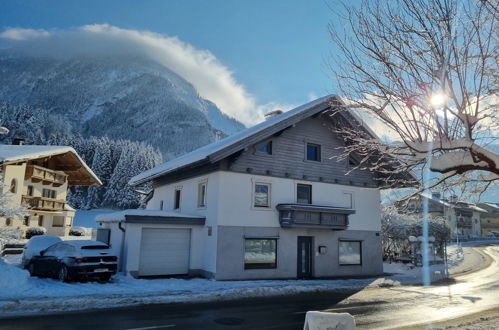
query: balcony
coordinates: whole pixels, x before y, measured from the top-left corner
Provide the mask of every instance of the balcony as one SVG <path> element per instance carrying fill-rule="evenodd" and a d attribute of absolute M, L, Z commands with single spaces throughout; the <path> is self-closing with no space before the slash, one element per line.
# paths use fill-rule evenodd
<path fill-rule="evenodd" d="M 351 209 L 325 206 L 298 204 L 278 204 L 276 208 L 279 212 L 279 221 L 282 228 L 292 228 L 296 227 L 309 228 L 317 228 L 339 230 L 347 230 L 349 223 L 348 216 L 355 213 L 355 210 Z"/>
<path fill-rule="evenodd" d="M 63 172 L 51 170 L 40 166 L 34 165 L 28 165 L 26 171 L 25 179 L 31 179 L 32 182 L 36 183 L 41 182 L 45 185 L 51 185 L 55 187 L 58 187 L 66 183 L 67 179 L 67 175 Z"/>
<path fill-rule="evenodd" d="M 60 211 L 64 210 L 65 205 L 65 201 L 42 197 L 36 197 L 23 195 L 21 204 L 29 209 L 43 210 L 50 211 Z"/>

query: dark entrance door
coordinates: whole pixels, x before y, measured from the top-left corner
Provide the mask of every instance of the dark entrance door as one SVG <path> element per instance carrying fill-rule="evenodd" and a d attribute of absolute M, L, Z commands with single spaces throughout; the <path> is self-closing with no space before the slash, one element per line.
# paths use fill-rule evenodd
<path fill-rule="evenodd" d="M 297 278 L 312 278 L 312 237 L 306 236 L 299 236 L 297 239 L 298 250 L 297 251 Z"/>

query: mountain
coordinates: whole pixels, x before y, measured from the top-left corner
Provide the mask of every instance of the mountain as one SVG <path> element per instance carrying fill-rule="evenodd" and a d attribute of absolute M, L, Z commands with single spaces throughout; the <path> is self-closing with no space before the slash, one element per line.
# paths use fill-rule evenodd
<path fill-rule="evenodd" d="M 23 104 L 48 110 L 51 116 L 70 125 L 72 133 L 78 133 L 85 137 L 96 136 L 106 136 L 113 140 L 122 139 L 145 142 L 159 149 L 166 159 L 174 157 L 214 141 L 217 131 L 221 131 L 223 135 L 229 135 L 243 129 L 244 125 L 222 113 L 213 103 L 200 97 L 192 85 L 184 79 L 165 67 L 151 60 L 128 56 L 88 56 L 73 58 L 34 57 L 3 49 L 0 53 L 0 100 L 12 104 Z"/>

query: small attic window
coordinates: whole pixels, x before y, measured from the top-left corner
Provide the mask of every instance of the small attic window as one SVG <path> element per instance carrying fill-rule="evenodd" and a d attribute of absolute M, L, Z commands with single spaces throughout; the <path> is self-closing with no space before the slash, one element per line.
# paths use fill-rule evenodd
<path fill-rule="evenodd" d="M 269 155 L 272 155 L 272 141 L 269 141 L 265 143 L 257 146 L 257 151 L 261 153 L 265 153 Z"/>

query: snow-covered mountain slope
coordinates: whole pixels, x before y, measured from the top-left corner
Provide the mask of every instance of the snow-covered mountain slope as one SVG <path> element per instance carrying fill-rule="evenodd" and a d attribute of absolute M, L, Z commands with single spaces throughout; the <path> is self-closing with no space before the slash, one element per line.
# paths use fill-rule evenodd
<path fill-rule="evenodd" d="M 47 109 L 70 123 L 74 132 L 80 133 L 84 136 L 107 136 L 113 139 L 127 139 L 147 142 L 160 149 L 167 159 L 184 153 L 214 141 L 217 129 L 227 136 L 245 128 L 240 122 L 223 114 L 213 103 L 200 97 L 191 84 L 163 66 L 152 61 L 134 57 L 88 57 L 65 59 L 30 57 L 3 50 L 0 54 L 0 101 L 5 101 L 15 104 L 26 104 Z"/>

